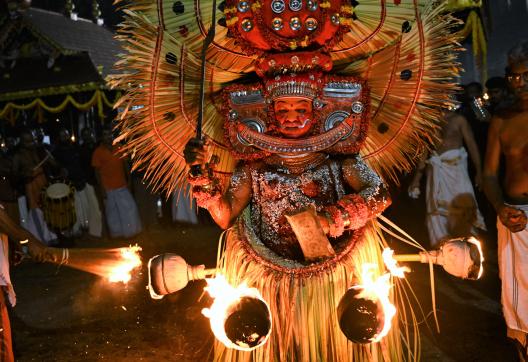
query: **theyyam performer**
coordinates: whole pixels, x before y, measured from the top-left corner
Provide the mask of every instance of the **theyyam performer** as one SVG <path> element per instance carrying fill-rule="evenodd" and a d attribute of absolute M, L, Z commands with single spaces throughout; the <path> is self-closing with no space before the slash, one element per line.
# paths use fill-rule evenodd
<path fill-rule="evenodd" d="M 215 343 L 215 360 L 307 361 L 369 359 L 394 361 L 419 358 L 417 346 L 400 340 L 410 336 L 405 324 L 414 324 L 402 305 L 388 334 L 378 343 L 351 343 L 341 330 L 337 309 L 342 296 L 353 286 L 365 284 L 362 268 L 373 264 L 375 277 L 386 271 L 380 254 L 384 244 L 376 219 L 391 202 L 384 179 L 396 181 L 399 172 L 411 169 L 417 155 L 424 151 L 435 136 L 441 108 L 450 105 L 449 95 L 455 87 L 450 78 L 456 74 L 450 19 L 444 15 L 438 2 L 368 0 L 358 1 L 276 0 L 226 1 L 216 5 L 213 1 L 159 1 L 132 1 L 126 8 L 127 17 L 119 32 L 127 52 L 120 64 L 124 74 L 115 79 L 115 86 L 127 90 L 119 105 L 122 110 L 119 127 L 126 151 L 133 156 L 134 167 L 144 169 L 146 177 L 157 189 L 169 192 L 189 185 L 199 207 L 206 208 L 220 227 L 227 229 L 218 268 L 232 286 L 245 282 L 259 291 L 271 310 L 272 331 L 267 343 L 249 353 Z M 397 282 L 390 292 L 390 298 L 397 307 L 405 298 Z M 215 34 L 209 45 L 205 39 L 212 26 Z M 203 60 L 198 56 L 205 49 Z"/>

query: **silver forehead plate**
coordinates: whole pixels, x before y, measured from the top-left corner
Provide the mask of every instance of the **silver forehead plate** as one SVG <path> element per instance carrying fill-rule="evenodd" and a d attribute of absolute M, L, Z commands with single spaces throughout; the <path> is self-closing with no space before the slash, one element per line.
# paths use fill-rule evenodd
<path fill-rule="evenodd" d="M 251 91 L 245 90 L 243 91 L 236 91 L 230 93 L 230 99 L 233 104 L 236 105 L 254 104 L 265 103 L 265 99 L 262 95 L 262 92 L 259 90 Z"/>
<path fill-rule="evenodd" d="M 360 95 L 362 89 L 361 84 L 353 82 L 330 82 L 325 85 L 323 89 L 323 94 L 328 97 L 345 98 L 351 98 L 356 97 Z"/>

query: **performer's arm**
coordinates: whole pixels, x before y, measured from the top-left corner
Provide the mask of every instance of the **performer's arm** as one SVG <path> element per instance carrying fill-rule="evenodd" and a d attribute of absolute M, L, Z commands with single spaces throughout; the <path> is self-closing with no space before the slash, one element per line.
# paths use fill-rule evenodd
<path fill-rule="evenodd" d="M 197 194 L 200 192 L 193 189 L 193 193 L 197 200 L 198 205 L 207 209 L 217 224 L 224 229 L 230 227 L 235 220 L 241 213 L 250 201 L 252 193 L 251 184 L 251 177 L 249 169 L 246 165 L 236 169 L 231 179 L 230 185 L 225 193 L 216 198 L 206 199 L 210 196 L 207 194 L 205 200 Z"/>
<path fill-rule="evenodd" d="M 502 190 L 498 178 L 501 151 L 500 132 L 503 120 L 497 117 L 494 117 L 489 128 L 486 154 L 483 173 L 484 175 L 484 190 L 489 200 L 496 210 L 500 220 L 505 226 L 513 232 L 517 232 L 523 230 L 526 224 L 526 219 L 523 211 L 504 204 L 504 199 Z"/>
<path fill-rule="evenodd" d="M 460 129 L 465 143 L 476 171 L 475 180 L 476 185 L 480 187 L 482 183 L 482 168 L 481 157 L 472 131 L 470 126 L 465 117 L 459 116 L 458 118 L 460 125 Z"/>
<path fill-rule="evenodd" d="M 325 206 L 323 213 L 325 217 L 322 219 L 323 229 L 328 230 L 329 234 L 334 237 L 341 235 L 345 229 L 356 229 L 365 225 L 367 221 L 378 216 L 390 205 L 391 201 L 388 191 L 385 184 L 377 174 L 365 164 L 358 154 L 354 157 L 346 160 L 342 163 L 343 174 L 345 181 L 356 193 L 347 195 L 342 198 L 334 205 Z M 328 224 L 324 223 L 326 218 Z"/>
<path fill-rule="evenodd" d="M 218 180 L 213 177 L 204 167 L 207 162 L 207 150 L 202 140 L 191 139 L 187 144 L 184 150 L 184 154 L 186 162 L 190 167 L 200 165 L 202 171 L 200 175 L 195 175 L 189 174 L 189 182 L 192 186 L 192 194 L 196 201 L 198 206 L 207 209 L 215 221 L 220 227 L 225 229 L 231 226 L 234 221 L 248 204 L 251 198 L 251 176 L 249 168 L 245 165 L 239 165 L 232 176 L 230 185 L 225 193 L 221 190 Z"/>

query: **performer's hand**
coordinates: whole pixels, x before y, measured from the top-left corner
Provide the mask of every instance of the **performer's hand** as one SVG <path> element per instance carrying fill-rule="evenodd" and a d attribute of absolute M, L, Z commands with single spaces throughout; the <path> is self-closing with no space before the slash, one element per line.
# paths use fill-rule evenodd
<path fill-rule="evenodd" d="M 319 222 L 324 233 L 327 234 L 329 233 L 330 227 L 328 218 L 325 216 L 320 214 L 316 216 L 318 216 Z"/>
<path fill-rule="evenodd" d="M 527 217 L 524 211 L 515 208 L 504 204 L 498 209 L 498 215 L 501 222 L 511 231 L 515 233 L 522 231 L 526 228 L 527 222 Z"/>
<path fill-rule="evenodd" d="M 204 165 L 207 161 L 206 157 L 207 153 L 206 147 L 203 139 L 191 138 L 186 145 L 184 149 L 184 157 L 186 162 L 188 166 L 200 165 Z"/>

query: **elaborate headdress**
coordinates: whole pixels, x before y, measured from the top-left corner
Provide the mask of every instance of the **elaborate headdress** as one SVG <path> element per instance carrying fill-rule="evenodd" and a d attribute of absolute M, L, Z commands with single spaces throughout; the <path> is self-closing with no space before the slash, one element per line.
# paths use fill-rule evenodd
<path fill-rule="evenodd" d="M 455 86 L 452 80 L 457 71 L 452 51 L 455 44 L 450 35 L 451 21 L 428 1 L 408 0 L 319 1 L 315 0 L 229 0 L 219 5 L 217 13 L 216 36 L 206 52 L 206 103 L 203 134 L 221 160 L 214 171 L 227 180 L 238 158 L 256 158 L 274 152 L 298 152 L 361 153 L 374 169 L 386 176 L 395 176 L 393 170 L 410 168 L 418 151 L 423 151 L 434 137 L 436 125 L 440 118 L 437 108 L 450 104 L 449 94 Z M 194 137 L 198 105 L 201 63 L 196 54 L 200 53 L 207 30 L 211 25 L 212 1 L 178 1 L 172 2 L 134 0 L 127 8 L 127 16 L 118 36 L 124 41 L 127 53 L 119 64 L 124 74 L 115 79 L 115 86 L 129 90 L 118 105 L 122 108 L 120 125 L 122 137 L 127 140 L 125 148 L 133 155 L 134 168 L 145 167 L 146 175 L 156 188 L 170 191 L 184 185 L 187 173 L 182 151 L 189 138 Z M 319 121 L 317 132 L 302 140 L 291 140 L 278 144 L 270 126 L 270 101 L 283 95 L 298 95 L 312 99 Z"/>

